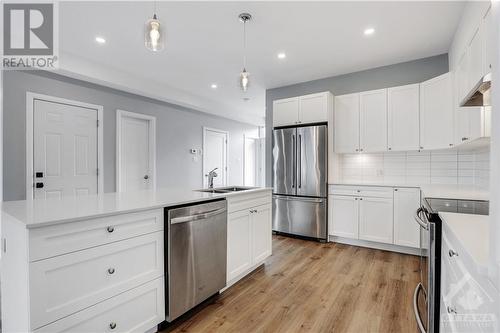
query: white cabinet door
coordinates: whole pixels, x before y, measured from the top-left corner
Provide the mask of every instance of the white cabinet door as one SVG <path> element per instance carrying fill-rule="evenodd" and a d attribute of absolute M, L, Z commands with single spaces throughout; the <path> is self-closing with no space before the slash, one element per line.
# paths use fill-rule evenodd
<path fill-rule="evenodd" d="M 252 231 L 250 213 L 248 209 L 228 214 L 227 231 L 227 281 L 230 281 L 251 267 L 252 261 L 252 251 L 251 253 L 252 242 L 251 237 Z"/>
<path fill-rule="evenodd" d="M 370 91 L 360 93 L 360 151 L 367 152 L 379 152 L 387 150 L 387 89 L 382 89 L 378 90 Z"/>
<path fill-rule="evenodd" d="M 328 118 L 329 100 L 329 93 L 325 92 L 321 93 L 307 95 L 299 97 L 299 122 L 303 124 L 306 123 L 310 123 L 327 122 Z"/>
<path fill-rule="evenodd" d="M 494 54 L 495 54 L 493 45 L 495 45 L 494 40 L 494 32 L 491 15 L 491 6 L 485 15 L 482 23 L 483 27 L 482 38 L 482 57 L 483 75 L 490 73 L 492 69 L 492 63 L 494 60 Z"/>
<path fill-rule="evenodd" d="M 359 93 L 344 95 L 335 97 L 334 136 L 335 141 L 334 144 L 336 153 L 353 153 L 358 152 L 359 148 Z"/>
<path fill-rule="evenodd" d="M 273 101 L 273 126 L 276 127 L 281 126 L 294 125 L 298 123 L 299 115 L 299 98 L 297 97 L 292 98 L 277 100 Z"/>
<path fill-rule="evenodd" d="M 393 198 L 388 198 L 363 197 L 359 199 L 359 239 L 392 244 L 393 242 Z"/>
<path fill-rule="evenodd" d="M 353 196 L 331 195 L 329 197 L 329 208 L 330 212 L 329 217 L 329 235 L 358 239 L 358 198 Z"/>
<path fill-rule="evenodd" d="M 447 73 L 424 82 L 420 84 L 420 143 L 421 149 L 443 149 L 453 146 L 453 123 L 454 119 L 451 74 Z"/>
<path fill-rule="evenodd" d="M 420 245 L 420 231 L 419 226 L 414 219 L 414 215 L 420 204 L 420 189 L 416 188 L 398 188 L 394 190 L 394 244 L 418 248 Z"/>
<path fill-rule="evenodd" d="M 469 52 L 468 79 L 467 90 L 471 91 L 474 86 L 479 82 L 483 75 L 482 54 L 482 28 L 480 25 L 477 29 L 469 45 L 468 52 Z"/>
<path fill-rule="evenodd" d="M 262 261 L 272 254 L 272 209 L 270 204 L 265 205 L 254 208 L 250 216 L 252 229 L 252 264 L 256 264 Z"/>
<path fill-rule="evenodd" d="M 466 96 L 468 92 L 468 59 L 469 53 L 466 51 L 461 57 L 458 63 L 457 68 L 455 72 L 456 78 L 455 77 L 456 82 L 457 96 L 457 106 L 459 106 L 461 102 Z"/>
<path fill-rule="evenodd" d="M 397 151 L 410 151 L 419 149 L 419 84 L 412 84 L 388 89 L 388 150 Z"/>

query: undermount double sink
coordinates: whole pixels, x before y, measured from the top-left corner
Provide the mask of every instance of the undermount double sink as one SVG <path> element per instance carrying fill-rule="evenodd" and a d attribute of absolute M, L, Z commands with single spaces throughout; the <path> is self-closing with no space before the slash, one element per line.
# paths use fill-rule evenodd
<path fill-rule="evenodd" d="M 198 192 L 213 193 L 227 193 L 243 191 L 254 189 L 256 188 L 254 187 L 244 187 L 232 186 L 230 187 L 223 187 L 217 188 L 203 189 L 197 190 Z"/>

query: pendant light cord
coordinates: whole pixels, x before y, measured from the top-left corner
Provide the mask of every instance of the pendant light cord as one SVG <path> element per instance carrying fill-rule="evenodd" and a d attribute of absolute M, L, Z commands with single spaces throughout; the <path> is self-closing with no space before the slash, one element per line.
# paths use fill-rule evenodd
<path fill-rule="evenodd" d="M 243 60 L 243 67 L 245 71 L 246 69 L 246 20 L 242 23 L 244 23 L 243 40 L 244 51 Z"/>

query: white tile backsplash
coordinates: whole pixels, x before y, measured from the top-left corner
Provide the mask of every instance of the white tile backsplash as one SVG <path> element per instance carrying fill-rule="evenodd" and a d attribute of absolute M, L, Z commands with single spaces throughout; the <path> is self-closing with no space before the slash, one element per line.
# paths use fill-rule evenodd
<path fill-rule="evenodd" d="M 471 151 L 464 152 L 451 149 L 447 150 L 428 152 L 399 152 L 352 154 L 339 155 L 341 182 L 366 183 L 411 184 L 463 184 L 476 185 L 485 188 L 489 188 L 489 150 Z"/>

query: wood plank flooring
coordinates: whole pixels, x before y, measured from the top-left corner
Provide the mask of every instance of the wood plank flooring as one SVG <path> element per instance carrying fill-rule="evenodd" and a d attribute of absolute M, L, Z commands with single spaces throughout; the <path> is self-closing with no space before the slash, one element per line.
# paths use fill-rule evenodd
<path fill-rule="evenodd" d="M 419 257 L 346 245 L 330 243 L 324 244 L 280 236 L 273 236 L 273 254 L 261 268 L 206 304 L 171 324 L 164 332 L 357 332 L 417 332 L 412 305 L 413 291 L 419 279 L 418 267 Z"/>

